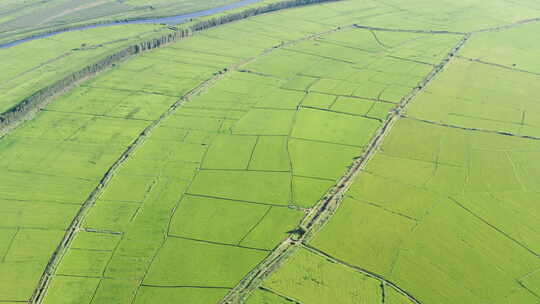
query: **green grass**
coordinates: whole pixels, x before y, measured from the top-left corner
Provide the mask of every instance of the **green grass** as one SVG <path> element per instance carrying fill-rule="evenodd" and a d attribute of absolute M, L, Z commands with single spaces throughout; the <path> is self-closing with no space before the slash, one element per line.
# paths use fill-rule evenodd
<path fill-rule="evenodd" d="M 282 135 L 288 135 L 293 122 L 293 118 L 295 114 L 295 111 L 289 110 L 259 109 L 253 109 L 246 114 L 236 125 L 232 130 L 233 134 L 246 135 L 275 135 L 273 136 Z"/>
<path fill-rule="evenodd" d="M 176 101 L 176 97 L 152 94 L 142 94 L 136 91 L 125 91 L 87 86 L 84 86 L 79 89 L 71 91 L 64 98 L 78 101 L 65 104 L 52 103 L 47 109 L 67 112 L 74 112 L 83 114 L 108 116 L 129 119 L 156 120 L 166 108 Z"/>
<path fill-rule="evenodd" d="M 415 221 L 364 202 L 357 201 L 351 198 L 346 198 L 343 202 L 335 216 L 314 239 L 310 244 L 340 259 L 382 275 L 390 274 L 396 252 L 407 235 L 415 226 Z"/>
<path fill-rule="evenodd" d="M 538 73 L 540 70 L 540 66 L 538 62 L 534 57 L 534 50 L 538 48 L 537 41 L 530 38 L 535 37 L 539 29 L 539 24 L 532 23 L 502 31 L 496 32 L 488 32 L 473 36 L 469 42 L 464 47 L 459 54 L 468 58 L 478 59 L 483 61 L 500 64 L 508 67 L 520 69 Z"/>
<path fill-rule="evenodd" d="M 384 276 L 415 296 L 419 301 L 444 303 L 488 301 L 494 303 L 503 303 L 508 300 L 523 303 L 535 303 L 535 297 L 515 281 L 538 269 L 539 262 L 534 252 L 539 252 L 534 202 L 539 198 L 531 182 L 539 173 L 531 161 L 540 150 L 538 143 L 530 140 L 436 126 L 402 118 L 386 139 L 379 152 L 366 168 L 367 173 L 360 175 L 336 215 L 312 241 L 312 245 L 341 259 Z M 472 290 L 466 286 L 476 286 Z"/>
<path fill-rule="evenodd" d="M 149 270 L 148 274 L 144 280 L 144 284 L 163 286 L 190 286 L 213 287 L 232 287 L 267 255 L 267 252 L 230 246 L 218 245 L 188 240 L 172 238 L 168 238 Z"/>
<path fill-rule="evenodd" d="M 475 63 L 461 59 L 455 59 L 439 77 L 422 92 L 408 110 L 408 114 L 415 117 L 465 127 L 507 132 L 523 135 L 538 136 L 539 132 L 538 117 L 540 110 L 534 93 L 537 89 L 537 80 L 538 76 L 509 70 L 479 63 Z"/>
<path fill-rule="evenodd" d="M 100 280 L 99 278 L 71 277 L 67 276 L 56 276 L 53 281 L 50 287 L 50 291 L 44 299 L 44 303 L 54 304 L 58 303 L 63 304 L 78 302 L 82 299 L 90 299 L 98 287 Z M 89 300 L 84 302 L 89 303 Z"/>
<path fill-rule="evenodd" d="M 250 247 L 261 248 L 271 250 L 281 241 L 288 237 L 291 232 L 296 229 L 299 222 L 304 215 L 302 212 L 287 208 L 283 208 L 272 206 L 264 217 L 250 232 L 240 243 L 240 245 Z"/>
<path fill-rule="evenodd" d="M 138 176 L 125 176 L 125 177 L 116 179 L 112 182 L 104 193 L 101 197 L 102 200 L 107 201 L 115 201 L 130 202 L 135 203 L 144 201 L 147 194 L 151 190 L 155 183 L 155 181 L 152 177 Z"/>
<path fill-rule="evenodd" d="M 138 285 L 138 281 L 134 280 L 123 280 L 109 279 L 105 279 L 100 282 L 100 284 L 92 298 L 92 303 L 100 303 L 104 304 L 109 303 L 127 303 L 131 302 L 135 298 Z"/>
<path fill-rule="evenodd" d="M 66 229 L 69 224 L 69 219 L 74 217 L 74 216 L 80 207 L 76 204 L 58 204 L 46 202 L 40 202 L 32 201 L 32 202 L 5 200 L 0 200 L 0 214 L 2 214 L 3 219 L 0 227 L 4 228 L 15 227 L 40 228 L 57 229 Z"/>
<path fill-rule="evenodd" d="M 252 136 L 219 135 L 214 139 L 207 152 L 202 167 L 205 169 L 246 169 L 249 164 L 253 149 L 257 143 L 257 137 Z"/>
<path fill-rule="evenodd" d="M 366 115 L 372 107 L 372 105 L 376 102 L 359 99 L 342 97 L 337 99 L 335 103 L 331 108 L 333 111 L 343 112 L 351 114 L 362 115 Z"/>
<path fill-rule="evenodd" d="M 89 250 L 78 250 L 70 249 L 64 257 L 62 265 L 57 271 L 57 275 L 73 276 L 77 276 L 100 277 L 104 271 L 111 256 L 111 251 L 102 251 L 104 252 Z"/>
<path fill-rule="evenodd" d="M 255 106 L 263 108 L 268 107 L 268 108 L 285 109 L 296 109 L 297 107 L 302 101 L 306 93 L 303 92 L 287 90 L 281 90 L 273 89 L 268 95 L 262 96 Z"/>
<path fill-rule="evenodd" d="M 134 204 L 130 202 L 110 202 L 98 201 L 94 207 L 93 206 L 84 222 L 84 225 L 89 228 L 93 228 L 98 227 L 105 230 L 116 231 L 125 231 L 131 220 L 136 213 L 140 206 L 138 204 Z"/>
<path fill-rule="evenodd" d="M 335 183 L 335 181 L 309 177 L 295 176 L 293 178 L 293 195 L 295 203 L 300 206 L 305 207 L 310 207 L 316 204 L 320 200 L 321 200 L 326 193 Z"/>
<path fill-rule="evenodd" d="M 249 304 L 289 304 L 290 302 L 289 300 L 285 298 L 265 290 L 259 289 L 255 291 L 254 291 L 247 300 L 246 303 Z"/>
<path fill-rule="evenodd" d="M 392 304 L 408 304 L 415 303 L 411 301 L 411 300 L 404 296 L 393 288 L 389 287 L 386 284 L 384 288 L 385 294 L 385 303 Z"/>
<path fill-rule="evenodd" d="M 292 255 L 278 272 L 270 276 L 265 282 L 263 286 L 282 294 L 289 296 L 303 303 L 329 303 L 329 301 L 336 303 L 377 303 L 382 301 L 382 292 L 379 281 L 366 276 L 342 265 L 336 264 L 329 261 L 323 257 L 319 256 L 308 250 L 301 248 Z"/>
<path fill-rule="evenodd" d="M 224 200 L 186 196 L 180 203 L 172 219 L 169 234 L 182 237 L 256 248 L 267 249 L 272 249 L 279 241 L 287 236 L 289 231 L 294 230 L 303 213 L 287 208 L 267 206 L 262 205 Z"/>
<path fill-rule="evenodd" d="M 112 251 L 116 246 L 120 239 L 120 236 L 116 235 L 98 233 L 90 232 L 79 232 L 70 247 L 73 248 L 87 250 L 97 250 Z"/>
<path fill-rule="evenodd" d="M 33 291 L 34 287 L 38 284 L 49 256 L 52 254 L 57 245 L 61 240 L 64 232 L 60 230 L 46 230 L 20 229 L 11 233 L 2 237 L 9 240 L 3 254 L 0 270 L 0 282 L 4 288 L 2 288 L 2 297 L 12 300 L 19 301 L 25 301 Z"/>
<path fill-rule="evenodd" d="M 383 120 L 389 115 L 390 111 L 396 107 L 395 105 L 388 103 L 375 102 L 373 105 L 367 113 L 366 115 L 369 117 L 377 118 Z"/>
<path fill-rule="evenodd" d="M 347 169 L 353 161 L 353 159 L 361 154 L 361 148 L 356 147 L 344 146 L 338 144 L 312 141 L 299 139 L 294 139 L 289 142 L 289 148 L 291 156 L 294 175 L 331 180 L 337 180 Z"/>
<path fill-rule="evenodd" d="M 216 199 L 198 197 L 186 196 L 180 203 L 175 215 L 172 219 L 170 234 L 184 237 L 232 244 L 236 244 L 240 242 L 244 236 L 248 234 L 253 227 L 263 218 L 270 207 L 254 204 Z"/>
<path fill-rule="evenodd" d="M 302 139 L 326 142 L 360 147 L 366 144 L 370 140 L 372 135 L 379 125 L 376 121 L 330 112 L 311 109 L 304 109 L 299 112 L 292 135 L 293 137 Z"/>
<path fill-rule="evenodd" d="M 291 209 L 225 200 L 185 196 L 172 218 L 169 235 L 236 245 L 265 249 L 272 249 L 279 241 L 287 236 L 289 231 L 293 230 L 303 213 Z"/>
<path fill-rule="evenodd" d="M 289 173 L 275 172 L 241 171 L 233 171 L 205 170 L 199 172 L 190 187 L 188 191 L 191 194 L 216 197 L 229 199 L 271 204 L 285 205 L 289 203 L 290 199 L 290 181 L 291 177 Z"/>
<path fill-rule="evenodd" d="M 155 299 L 168 303 L 168 302 L 187 301 L 190 303 L 199 304 L 211 303 L 216 302 L 220 299 L 225 296 L 229 289 L 218 289 L 196 288 L 171 288 L 149 287 L 143 286 L 139 291 L 135 303 L 138 304 L 146 304 L 155 303 Z"/>
<path fill-rule="evenodd" d="M 302 103 L 303 106 L 308 106 L 318 108 L 329 109 L 331 105 L 335 103 L 338 98 L 338 97 L 331 95 L 327 94 L 315 93 L 309 93 L 305 98 Z"/>
<path fill-rule="evenodd" d="M 251 161 L 249 163 L 248 169 L 253 170 L 276 171 L 290 171 L 290 163 L 288 153 L 288 146 L 287 148 L 288 140 L 286 136 L 259 136 L 256 141 L 256 145 L 252 153 Z"/>

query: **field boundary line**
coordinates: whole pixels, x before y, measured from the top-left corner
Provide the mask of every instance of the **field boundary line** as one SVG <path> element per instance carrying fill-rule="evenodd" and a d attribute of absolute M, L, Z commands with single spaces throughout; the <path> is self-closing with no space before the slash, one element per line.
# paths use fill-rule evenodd
<path fill-rule="evenodd" d="M 531 254 L 537 257 L 537 258 L 540 257 L 540 254 L 536 252 L 532 249 L 528 247 L 520 241 L 516 239 L 500 228 L 492 224 L 485 219 L 474 212 L 470 209 L 454 198 L 449 196 L 448 198 L 456 205 L 489 227 L 502 235 L 507 239 L 511 241 L 517 245 Z"/>
<path fill-rule="evenodd" d="M 531 74 L 533 75 L 540 76 L 540 73 L 512 67 L 492 62 L 484 61 L 479 59 L 471 58 L 459 55 L 456 55 L 456 58 L 486 65 L 488 65 L 513 71 Z"/>
<path fill-rule="evenodd" d="M 342 28 L 336 28 L 319 33 L 311 34 L 295 40 L 288 41 L 277 46 L 266 49 L 254 56 L 233 64 L 223 71 L 216 73 L 210 78 L 202 82 L 194 88 L 189 91 L 168 108 L 160 117 L 147 126 L 127 148 L 105 173 L 94 190 L 89 195 L 83 204 L 67 229 L 64 237 L 51 256 L 39 283 L 32 296 L 29 303 L 36 304 L 42 303 L 51 280 L 54 275 L 59 262 L 66 253 L 77 232 L 81 230 L 81 226 L 88 211 L 93 206 L 118 170 L 145 141 L 151 134 L 154 129 L 175 112 L 177 108 L 188 102 L 194 97 L 206 91 L 207 89 L 227 75 L 256 60 L 276 50 L 286 46 L 291 45 L 326 34 L 332 33 Z"/>
<path fill-rule="evenodd" d="M 375 40 L 380 46 L 384 48 L 385 49 L 390 47 L 381 42 L 373 29 L 372 31 L 371 28 L 369 31 Z"/>
<path fill-rule="evenodd" d="M 197 197 L 208 198 L 212 199 L 228 201 L 238 203 L 244 203 L 260 205 L 272 207 L 285 208 L 292 208 L 296 210 L 303 211 L 307 209 L 287 204 L 279 204 L 267 203 L 251 201 L 234 199 L 223 197 L 214 196 L 201 194 L 198 194 L 186 192 L 185 195 L 188 196 Z M 205 170 L 200 170 L 203 171 Z"/>
<path fill-rule="evenodd" d="M 431 66 L 435 66 L 436 64 L 431 63 L 418 60 L 405 58 L 400 57 L 392 55 L 388 55 L 389 58 L 392 58 L 398 60 L 415 63 L 425 65 Z"/>
<path fill-rule="evenodd" d="M 171 233 L 167 234 L 167 238 L 172 237 L 170 238 L 181 239 L 200 243 L 204 243 L 212 245 L 221 246 L 234 247 L 242 249 L 253 250 L 258 251 L 269 252 L 272 250 L 266 249 L 253 247 L 249 247 L 236 244 L 232 243 L 225 243 L 207 240 L 181 236 L 180 235 L 170 234 Z"/>
<path fill-rule="evenodd" d="M 273 206 L 269 206 L 267 210 L 265 212 L 259 219 L 243 236 L 236 244 L 236 245 L 241 246 L 241 244 L 260 224 L 267 216 L 270 212 L 272 210 Z M 270 251 L 272 250 L 267 250 Z"/>
<path fill-rule="evenodd" d="M 526 139 L 535 140 L 540 140 L 540 137 L 533 136 L 529 135 L 525 135 L 515 134 L 510 132 L 486 129 L 471 127 L 466 127 L 445 123 L 419 118 L 414 117 L 404 114 L 400 114 L 401 118 L 409 119 L 429 124 L 436 125 L 441 127 L 445 127 L 463 130 L 466 131 L 472 131 L 499 135 L 508 136 Z"/>
<path fill-rule="evenodd" d="M 363 29 L 371 31 L 376 31 L 397 32 L 411 33 L 426 34 L 438 34 L 459 35 L 465 35 L 469 33 L 463 32 L 459 32 L 440 30 L 430 30 L 410 29 L 406 29 L 386 28 L 378 27 L 366 26 L 357 24 L 353 24 L 354 27 L 359 29 Z"/>
<path fill-rule="evenodd" d="M 301 302 L 297 300 L 274 290 L 270 288 L 261 286 L 259 289 L 265 292 L 271 293 L 277 296 L 287 300 L 295 304 L 302 304 Z"/>
<path fill-rule="evenodd" d="M 296 232 L 283 241 L 271 254 L 241 280 L 233 290 L 218 303 L 222 304 L 243 303 L 250 292 L 261 285 L 265 278 L 278 269 L 294 249 L 306 242 L 328 222 L 340 205 L 347 191 L 356 177 L 365 167 L 374 154 L 378 152 L 378 148 L 397 121 L 401 118 L 401 114 L 412 100 L 444 69 L 459 50 L 463 47 L 470 37 L 470 34 L 462 34 L 462 38 L 433 69 L 422 81 L 405 96 L 401 100 L 397 107 L 388 115 L 385 121 L 373 137 L 360 157 L 355 160 L 349 169 L 332 189 L 328 192 L 326 196 L 315 205 L 301 222 Z"/>
<path fill-rule="evenodd" d="M 207 286 L 187 285 L 163 285 L 145 284 L 144 284 L 139 285 L 143 287 L 158 288 L 190 288 L 209 289 L 227 289 L 227 290 L 231 289 L 231 287 L 217 286 Z"/>
<path fill-rule="evenodd" d="M 501 31 L 520 26 L 526 24 L 530 23 L 539 22 L 540 21 L 540 17 L 536 17 L 538 18 L 532 18 L 521 20 L 511 23 L 494 27 L 488 28 L 472 31 L 469 33 L 473 34 L 487 32 Z"/>

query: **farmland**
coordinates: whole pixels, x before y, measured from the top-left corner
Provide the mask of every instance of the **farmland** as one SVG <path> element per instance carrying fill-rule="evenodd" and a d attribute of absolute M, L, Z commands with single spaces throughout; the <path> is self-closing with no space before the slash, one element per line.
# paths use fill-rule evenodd
<path fill-rule="evenodd" d="M 538 32 L 537 14 L 540 9 L 535 1 L 479 3 L 465 0 L 436 3 L 418 0 L 405 7 L 398 1 L 360 1 L 347 0 L 282 9 L 205 29 L 178 41 L 129 56 L 55 96 L 28 121 L 23 121 L 0 139 L 0 295 L 1 303 L 245 303 L 249 304 L 284 303 L 376 303 L 399 304 L 438 303 L 538 303 L 540 291 L 540 222 L 538 185 L 540 147 L 536 45 L 526 42 Z M 0 112 L 8 110 L 30 94 L 126 46 L 177 31 L 161 25 L 119 25 L 63 34 L 0 50 L 0 56 L 14 58 L 0 63 L 6 73 L 1 75 Z M 137 0 L 114 5 L 148 5 Z M 163 0 L 163 9 L 176 9 Z"/>
<path fill-rule="evenodd" d="M 534 190 L 537 169 L 528 165 L 539 151 L 538 142 L 488 133 L 484 134 L 427 124 L 410 119 L 401 119 L 375 156 L 351 188 L 336 215 L 310 243 L 316 247 L 339 259 L 355 265 L 360 265 L 387 278 L 406 290 L 414 290 L 420 302 L 453 303 L 457 297 L 460 302 L 471 303 L 486 301 L 493 303 L 536 303 L 535 295 L 520 286 L 522 279 L 539 268 L 538 251 L 538 217 L 535 213 L 535 202 L 538 198 Z M 379 190 L 389 187 L 399 189 L 399 195 Z M 475 286 L 475 290 L 491 290 L 482 294 L 475 293 L 465 286 Z M 494 263 L 498 265 L 496 270 L 492 267 Z M 487 274 L 491 280 L 483 279 Z M 459 263 L 465 260 L 473 263 Z M 422 269 L 421 273 L 414 269 Z"/>

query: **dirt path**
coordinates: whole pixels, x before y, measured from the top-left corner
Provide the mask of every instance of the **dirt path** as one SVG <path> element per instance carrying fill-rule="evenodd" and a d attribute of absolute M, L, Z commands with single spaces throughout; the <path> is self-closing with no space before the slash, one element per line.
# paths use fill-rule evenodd
<path fill-rule="evenodd" d="M 342 177 L 338 183 L 306 216 L 299 225 L 298 232 L 292 235 L 281 243 L 269 256 L 254 269 L 235 287 L 231 291 L 219 304 L 224 304 L 243 303 L 249 293 L 260 285 L 264 279 L 277 270 L 287 257 L 297 248 L 301 246 L 308 247 L 307 243 L 331 218 L 340 205 L 345 194 L 351 185 L 355 178 L 362 170 L 375 153 L 396 122 L 401 118 L 401 114 L 409 103 L 412 100 L 439 74 L 466 42 L 470 38 L 470 34 L 463 34 L 463 37 L 457 44 L 437 66 L 425 77 L 421 83 L 402 99 L 398 106 L 387 118 L 368 146 L 364 153 L 355 161 L 347 173 Z M 421 303 L 407 292 L 403 291 L 414 303 Z M 354 24 L 353 27 L 367 29 L 363 27 Z"/>

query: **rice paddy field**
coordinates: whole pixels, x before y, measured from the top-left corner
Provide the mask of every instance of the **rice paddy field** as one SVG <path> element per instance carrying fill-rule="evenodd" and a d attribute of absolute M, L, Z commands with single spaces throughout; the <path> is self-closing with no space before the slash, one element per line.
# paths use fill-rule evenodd
<path fill-rule="evenodd" d="M 90 304 L 131 303 L 357 304 L 536 304 L 540 302 L 540 162 L 540 112 L 537 95 L 539 78 L 537 41 L 540 6 L 536 1 L 409 1 L 342 0 L 282 9 L 203 30 L 185 39 L 130 57 L 58 95 L 32 117 L 0 138 L 0 303 Z M 133 42 L 175 30 L 160 25 L 124 25 L 67 33 L 0 50 L 0 112 L 6 111 L 40 88 Z M 154 5 L 138 1 L 109 2 L 113 5 Z M 6 2 L 1 10 L 18 10 L 19 2 Z M 177 9 L 170 2 L 164 1 L 155 7 Z M 213 5 L 214 0 L 196 5 Z"/>

